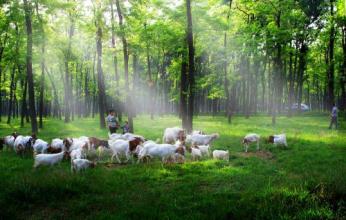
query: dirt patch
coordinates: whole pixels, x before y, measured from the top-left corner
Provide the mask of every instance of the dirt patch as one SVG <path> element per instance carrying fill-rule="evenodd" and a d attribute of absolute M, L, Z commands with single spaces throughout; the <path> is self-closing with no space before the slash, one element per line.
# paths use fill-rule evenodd
<path fill-rule="evenodd" d="M 269 159 L 274 159 L 274 155 L 269 151 L 265 151 L 261 150 L 260 151 L 252 152 L 246 152 L 248 153 L 242 152 L 238 154 L 241 157 L 247 157 L 245 158 L 252 157 L 257 157 L 262 159 L 271 160 Z"/>

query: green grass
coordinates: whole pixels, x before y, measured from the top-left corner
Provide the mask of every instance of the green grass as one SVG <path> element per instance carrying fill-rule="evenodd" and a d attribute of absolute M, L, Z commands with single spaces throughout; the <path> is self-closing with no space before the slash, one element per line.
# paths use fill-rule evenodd
<path fill-rule="evenodd" d="M 289 118 L 281 117 L 277 118 L 277 126 L 272 127 L 270 117 L 260 116 L 248 118 L 235 117 L 232 124 L 227 124 L 226 118 L 201 116 L 196 118 L 194 127 L 208 133 L 219 132 L 220 138 L 213 143 L 212 149 L 230 149 L 230 162 L 205 159 L 199 162 L 187 162 L 181 165 L 163 165 L 158 161 L 147 164 L 131 164 L 109 168 L 101 164 L 96 168 L 80 174 L 72 174 L 67 160 L 57 167 L 32 170 L 32 157 L 20 158 L 13 152 L 7 151 L 0 152 L 0 219 L 18 218 L 45 219 L 75 218 L 82 219 L 236 219 L 345 219 L 346 211 L 346 134 L 344 121 L 339 131 L 327 129 L 329 117 L 320 115 Z M 40 138 L 47 140 L 57 137 L 77 137 L 81 135 L 107 138 L 107 130 L 100 130 L 96 119 L 79 119 L 69 124 L 52 119 L 45 120 L 45 127 L 39 134 Z M 255 132 L 264 137 L 272 133 L 287 133 L 289 148 L 275 147 L 261 141 L 261 150 L 271 157 L 262 157 L 255 153 L 255 146 L 251 146 L 249 155 L 242 153 L 241 139 L 248 132 Z M 153 140 L 162 138 L 163 128 L 180 125 L 180 120 L 172 116 L 161 117 L 151 121 L 147 116 L 138 116 L 135 120 L 135 132 Z M 13 127 L 0 122 L 0 137 L 15 130 L 29 135 L 29 127 L 20 128 L 15 120 Z"/>

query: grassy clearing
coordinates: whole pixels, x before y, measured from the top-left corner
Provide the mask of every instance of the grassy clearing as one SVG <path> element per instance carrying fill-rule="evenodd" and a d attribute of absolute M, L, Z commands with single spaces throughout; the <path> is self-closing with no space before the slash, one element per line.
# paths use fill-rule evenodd
<path fill-rule="evenodd" d="M 213 149 L 230 149 L 230 163 L 205 159 L 199 162 L 188 162 L 182 165 L 163 165 L 157 161 L 149 164 L 132 164 L 110 168 L 103 165 L 78 175 L 72 175 L 67 161 L 56 167 L 32 170 L 33 159 L 28 157 L 23 159 L 18 157 L 12 152 L 0 152 L 0 218 L 31 218 L 36 219 L 51 218 L 122 219 L 126 218 L 195 219 L 255 219 L 344 219 L 346 214 L 346 130 L 328 130 L 328 116 L 309 116 L 290 118 L 282 117 L 278 118 L 278 126 L 272 127 L 270 117 L 259 116 L 246 119 L 237 116 L 229 126 L 225 118 L 201 116 L 195 119 L 195 129 L 200 129 L 208 133 L 219 132 L 221 137 L 213 144 Z M 59 121 L 48 118 L 45 122 L 46 128 L 41 131 L 39 137 L 48 140 L 56 137 L 77 136 L 83 135 L 107 138 L 107 132 L 98 128 L 98 122 L 90 118 L 75 121 L 67 125 Z M 264 137 L 270 134 L 283 132 L 287 133 L 289 148 L 269 146 L 262 141 L 260 154 L 255 152 L 255 146 L 251 146 L 249 155 L 242 153 L 241 139 L 247 132 L 255 132 Z M 151 120 L 145 116 L 140 116 L 135 119 L 136 133 L 141 134 L 150 139 L 162 138 L 163 128 L 181 124 L 177 117 L 162 117 Z M 13 127 L 0 123 L 0 137 L 15 130 L 21 133 L 29 133 L 29 127 L 19 128 L 17 121 Z"/>

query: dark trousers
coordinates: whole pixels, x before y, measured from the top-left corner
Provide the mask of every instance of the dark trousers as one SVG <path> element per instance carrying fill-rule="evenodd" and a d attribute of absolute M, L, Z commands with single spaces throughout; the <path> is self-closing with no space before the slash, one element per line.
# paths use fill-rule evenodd
<path fill-rule="evenodd" d="M 338 128 L 337 119 L 337 117 L 333 116 L 332 115 L 330 122 L 329 130 L 330 129 L 331 129 L 334 123 L 336 130 Z"/>
<path fill-rule="evenodd" d="M 109 127 L 110 134 L 116 133 L 117 128 L 115 127 Z"/>

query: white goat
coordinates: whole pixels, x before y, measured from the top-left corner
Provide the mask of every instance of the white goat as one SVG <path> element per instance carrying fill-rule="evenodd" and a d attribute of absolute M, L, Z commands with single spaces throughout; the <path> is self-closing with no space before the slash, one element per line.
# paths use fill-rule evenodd
<path fill-rule="evenodd" d="M 37 141 L 36 139 L 33 146 L 34 154 L 35 155 L 41 153 L 46 153 L 48 148 L 48 143 L 41 139 L 37 139 Z"/>
<path fill-rule="evenodd" d="M 87 137 L 82 137 L 78 138 L 67 138 L 63 140 L 64 146 L 65 149 L 71 152 L 72 150 L 84 147 L 88 149 L 89 149 L 89 138 Z"/>
<path fill-rule="evenodd" d="M 181 128 L 177 127 L 172 127 L 174 128 L 166 128 L 164 132 L 163 139 L 163 143 L 172 144 L 176 141 L 180 139 L 185 139 L 185 130 Z"/>
<path fill-rule="evenodd" d="M 49 145 L 53 148 L 58 150 L 59 148 L 61 151 L 65 150 L 64 144 L 62 139 L 58 138 L 56 138 L 51 141 L 51 145 Z"/>
<path fill-rule="evenodd" d="M 131 156 L 130 154 L 131 154 L 129 147 L 129 141 L 120 139 L 116 140 L 108 140 L 109 147 L 112 151 L 112 155 L 111 160 L 112 162 L 115 156 L 119 164 L 120 162 L 121 164 L 121 160 L 119 158 L 120 155 L 124 155 L 126 156 L 126 160 L 125 162 L 129 161 Z"/>
<path fill-rule="evenodd" d="M 39 166 L 43 165 L 44 166 L 52 166 L 61 162 L 64 156 L 65 152 L 63 150 L 62 152 L 54 154 L 39 154 L 35 156 L 35 159 L 34 166 L 32 167 L 37 168 Z"/>
<path fill-rule="evenodd" d="M 228 151 L 220 150 L 214 150 L 213 153 L 213 158 L 216 159 L 229 161 L 229 151 L 227 150 Z"/>
<path fill-rule="evenodd" d="M 17 154 L 22 154 L 25 153 L 23 152 L 32 148 L 32 142 L 33 138 L 30 136 L 25 136 L 19 135 L 15 140 L 14 144 L 14 148 Z"/>
<path fill-rule="evenodd" d="M 202 155 L 202 156 L 206 156 L 210 157 L 210 152 L 209 148 L 210 150 L 210 145 L 200 145 L 198 146 L 192 146 L 192 148 L 194 147 L 199 149 Z"/>
<path fill-rule="evenodd" d="M 202 158 L 202 153 L 200 149 L 199 148 L 191 147 L 191 154 L 192 160 L 197 160 Z"/>
<path fill-rule="evenodd" d="M 156 158 L 160 158 L 164 164 L 169 159 L 173 159 L 176 157 L 175 154 L 178 153 L 182 155 L 184 154 L 184 148 L 179 144 L 174 145 L 168 144 L 147 143 L 139 153 L 139 158 L 138 162 L 142 161 L 145 157 Z"/>
<path fill-rule="evenodd" d="M 247 134 L 243 139 L 243 142 L 242 142 L 244 146 L 245 150 L 246 153 L 248 150 L 249 144 L 255 142 L 257 143 L 257 150 L 259 150 L 259 146 L 260 136 L 258 134 L 252 133 L 251 134 Z"/>
<path fill-rule="evenodd" d="M 82 159 L 86 158 L 86 149 L 82 147 L 82 148 L 73 149 L 70 153 L 71 162 L 75 159 Z"/>
<path fill-rule="evenodd" d="M 284 145 L 285 147 L 289 146 L 287 144 L 286 135 L 284 134 L 280 134 L 278 135 L 273 135 L 269 136 L 268 141 L 269 143 L 273 143 L 275 145 Z"/>
<path fill-rule="evenodd" d="M 71 171 L 74 172 L 78 172 L 82 170 L 85 170 L 89 168 L 94 168 L 96 165 L 96 163 L 88 160 L 86 159 L 74 159 L 71 163 Z"/>
<path fill-rule="evenodd" d="M 212 141 L 218 138 L 219 136 L 219 134 L 217 133 L 209 135 L 195 134 L 191 135 L 187 135 L 186 142 L 186 143 L 190 143 L 193 145 L 191 146 L 198 145 L 210 145 Z"/>
<path fill-rule="evenodd" d="M 5 136 L 3 139 L 3 142 L 0 144 L 4 144 L 8 147 L 7 148 L 13 149 L 14 148 L 14 144 L 16 137 L 12 135 L 7 135 L 9 136 Z M 0 146 L 0 150 L 2 147 L 3 146 Z"/>

